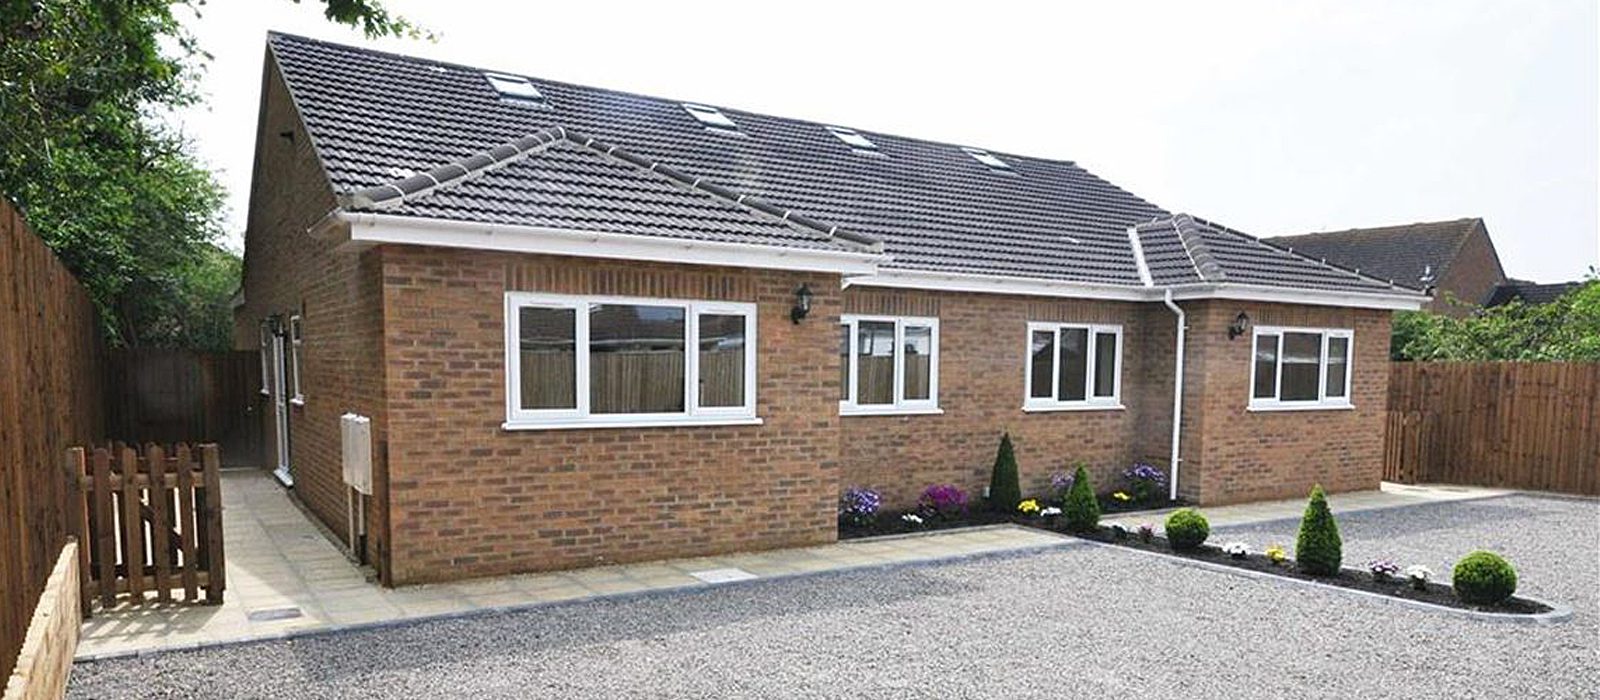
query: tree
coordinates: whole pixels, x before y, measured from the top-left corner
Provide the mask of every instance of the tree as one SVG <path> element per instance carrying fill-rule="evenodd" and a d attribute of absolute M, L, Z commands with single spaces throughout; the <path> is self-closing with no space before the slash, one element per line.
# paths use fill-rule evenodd
<path fill-rule="evenodd" d="M 1399 312 L 1395 316 L 1392 354 L 1396 359 L 1485 361 L 1500 360 L 1525 361 L 1600 361 L 1600 274 L 1591 268 L 1589 280 L 1549 304 L 1529 305 L 1518 301 L 1480 311 L 1468 317 L 1458 318 L 1427 312 Z"/>
<path fill-rule="evenodd" d="M 1009 433 L 1005 432 L 1002 436 L 997 452 L 996 460 L 993 466 L 988 500 L 992 509 L 1004 513 L 1009 513 L 1015 510 L 1022 497 L 1020 489 L 1018 467 Z"/>
<path fill-rule="evenodd" d="M 1342 557 L 1342 540 L 1334 517 L 1327 503 L 1325 492 L 1320 485 L 1313 486 L 1297 537 L 1295 558 L 1300 570 L 1313 575 L 1331 576 L 1339 574 Z"/>
<path fill-rule="evenodd" d="M 238 265 L 222 260 L 214 243 L 221 237 L 223 192 L 213 175 L 197 161 L 186 138 L 163 123 L 157 115 L 197 102 L 194 82 L 208 58 L 178 19 L 174 8 L 196 9 L 203 3 L 178 0 L 0 0 L 0 193 L 13 199 L 35 230 L 84 284 L 99 308 L 107 335 L 117 344 L 155 345 L 216 338 L 215 327 L 228 322 L 226 299 L 237 285 Z M 375 0 L 323 0 L 329 20 L 359 28 L 370 36 L 421 34 L 406 19 L 392 16 Z M 178 311 L 211 313 L 220 317 L 202 320 L 171 318 Z"/>

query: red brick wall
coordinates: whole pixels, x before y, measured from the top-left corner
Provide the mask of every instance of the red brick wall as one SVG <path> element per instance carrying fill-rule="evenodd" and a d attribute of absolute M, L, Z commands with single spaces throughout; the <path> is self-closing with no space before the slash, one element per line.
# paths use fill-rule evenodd
<path fill-rule="evenodd" d="M 1081 460 L 1089 464 L 1096 484 L 1108 489 L 1145 441 L 1139 435 L 1147 371 L 1144 363 L 1148 317 L 1141 304 L 977 294 L 881 290 L 853 286 L 844 293 L 845 313 L 939 317 L 940 415 L 843 416 L 843 486 L 862 486 L 882 490 L 888 507 L 910 507 L 928 484 L 955 483 L 977 499 L 988 484 L 1000 437 L 1005 430 L 1012 434 L 1024 493 L 1044 493 L 1051 473 Z M 1124 336 L 1122 379 L 1124 409 L 1027 413 L 1023 411 L 1026 328 L 1029 321 L 1122 324 Z M 838 391 L 837 377 L 830 385 Z"/>
<path fill-rule="evenodd" d="M 1472 314 L 1472 308 L 1450 303 L 1446 298 L 1445 292 L 1449 292 L 1462 302 L 1476 305 L 1485 302 L 1496 286 L 1504 282 L 1506 278 L 1491 240 L 1485 228 L 1480 223 L 1467 237 L 1439 280 L 1435 299 L 1427 305 L 1426 309 L 1460 317 Z"/>
<path fill-rule="evenodd" d="M 1383 434 L 1385 429 L 1390 311 L 1239 302 L 1216 300 L 1184 303 L 1188 316 L 1183 457 L 1180 487 L 1184 495 L 1206 505 L 1305 496 L 1316 482 L 1331 492 L 1377 488 L 1381 479 Z M 1352 410 L 1253 412 L 1247 410 L 1250 382 L 1251 341 L 1248 334 L 1230 341 L 1226 329 L 1240 311 L 1246 312 L 1255 325 L 1353 328 L 1354 364 L 1352 370 Z"/>
<path fill-rule="evenodd" d="M 291 461 L 295 478 L 295 494 L 340 537 L 347 536 L 347 504 L 342 475 L 339 416 L 352 411 L 373 417 L 376 436 L 383 434 L 381 281 L 376 253 L 334 252 L 332 242 L 312 238 L 306 230 L 335 206 L 335 200 L 310 142 L 270 56 L 265 71 L 245 246 L 244 287 L 245 305 L 235 312 L 235 348 L 254 350 L 259 346 L 259 320 L 275 314 L 286 320 L 293 313 L 303 314 L 302 390 L 307 402 L 290 409 Z M 382 498 L 373 498 L 368 512 L 369 556 L 375 558 L 384 543 Z M 266 426 L 265 469 L 276 463 L 272 408 L 263 397 L 258 409 Z M 377 454 L 374 480 L 382 480 L 382 454 Z"/>
<path fill-rule="evenodd" d="M 382 249 L 390 462 L 393 581 L 405 583 L 829 542 L 836 536 L 834 505 L 840 483 L 835 327 L 840 310 L 837 275 L 663 265 L 427 248 Z M 579 429 L 505 431 L 503 296 L 507 290 L 753 302 L 758 304 L 758 426 Z M 797 326 L 788 319 L 795 289 L 804 282 L 816 293 L 811 317 Z"/>

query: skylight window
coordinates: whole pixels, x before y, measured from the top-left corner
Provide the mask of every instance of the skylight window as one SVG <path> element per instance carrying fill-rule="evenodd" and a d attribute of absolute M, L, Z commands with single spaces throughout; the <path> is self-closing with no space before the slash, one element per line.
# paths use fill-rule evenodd
<path fill-rule="evenodd" d="M 508 75 L 489 73 L 485 73 L 485 78 L 497 91 L 503 98 L 526 102 L 543 103 L 544 97 L 540 91 L 526 78 Z"/>
<path fill-rule="evenodd" d="M 701 123 L 714 128 L 737 130 L 738 125 L 716 108 L 692 103 L 683 103 L 683 108 Z"/>
<path fill-rule="evenodd" d="M 875 144 L 855 130 L 843 127 L 829 126 L 825 128 L 841 141 L 855 148 L 874 150 L 877 148 Z"/>
<path fill-rule="evenodd" d="M 1010 169 L 1010 166 L 1004 161 L 987 151 L 982 149 L 967 147 L 963 147 L 962 150 L 979 162 L 992 168 L 1001 169 Z"/>

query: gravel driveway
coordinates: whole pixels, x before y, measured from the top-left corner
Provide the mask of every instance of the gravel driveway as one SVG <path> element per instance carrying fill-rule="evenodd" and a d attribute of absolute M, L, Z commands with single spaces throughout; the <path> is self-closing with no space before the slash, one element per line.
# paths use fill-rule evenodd
<path fill-rule="evenodd" d="M 1600 686 L 1600 503 L 1513 496 L 1342 515 L 1347 563 L 1383 555 L 1446 572 L 1455 558 L 1478 546 L 1501 550 L 1519 567 L 1523 593 L 1570 604 L 1577 613 L 1569 623 L 1546 627 L 1488 623 L 1369 601 L 1361 597 L 1183 567 L 1158 558 L 1081 545 L 1043 552 L 885 570 L 851 572 L 617 601 L 600 601 L 372 631 L 83 664 L 72 675 L 74 697 L 706 697 L 1021 697 L 1027 695 L 1209 698 L 1352 697 L 1591 697 Z M 1297 523 L 1283 521 L 1221 530 L 1213 538 L 1291 544 Z"/>

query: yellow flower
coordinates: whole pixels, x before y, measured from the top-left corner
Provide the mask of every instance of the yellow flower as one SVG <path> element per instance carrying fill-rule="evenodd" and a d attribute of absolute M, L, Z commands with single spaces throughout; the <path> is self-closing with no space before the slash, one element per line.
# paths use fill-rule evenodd
<path fill-rule="evenodd" d="M 1036 514 L 1040 509 L 1038 502 L 1034 499 L 1027 499 L 1018 504 L 1018 510 L 1025 514 Z"/>
<path fill-rule="evenodd" d="M 1117 491 L 1112 494 L 1113 498 L 1120 501 L 1126 502 L 1131 500 L 1131 496 L 1125 492 L 1121 491 Z"/>
<path fill-rule="evenodd" d="M 1266 548 L 1264 551 L 1265 556 L 1274 563 L 1282 563 L 1287 557 L 1286 551 L 1282 546 L 1274 544 Z"/>

